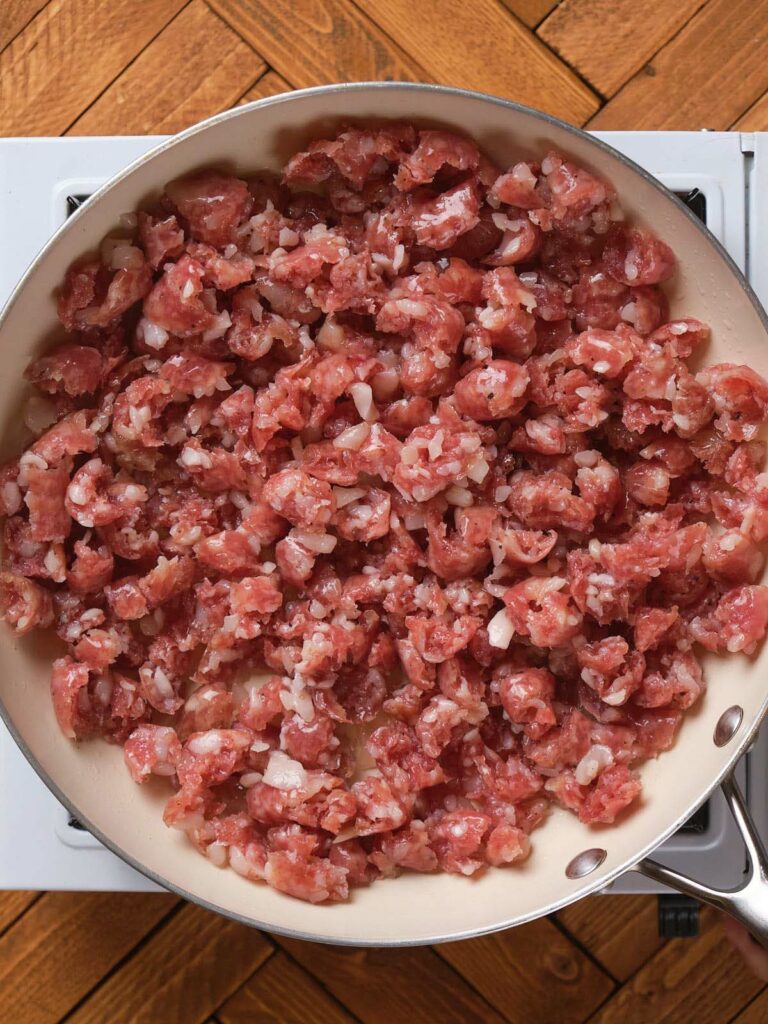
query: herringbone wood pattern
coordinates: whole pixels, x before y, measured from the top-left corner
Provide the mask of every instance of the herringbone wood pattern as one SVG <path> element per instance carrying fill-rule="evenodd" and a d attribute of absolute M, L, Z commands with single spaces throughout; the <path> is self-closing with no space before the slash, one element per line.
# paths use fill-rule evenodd
<path fill-rule="evenodd" d="M 768 0 L 420 0 L 0 0 L 0 135 L 170 133 L 235 104 L 295 88 L 345 80 L 424 80 L 484 90 L 534 105 L 572 122 L 607 129 L 768 129 Z M 704 912 L 700 938 L 663 943 L 657 938 L 654 900 L 641 897 L 595 897 L 513 932 L 429 949 L 376 951 L 334 949 L 258 934 L 165 895 L 0 893 L 0 1019 L 18 1024 L 134 1024 L 252 1024 L 401 1024 L 503 1024 L 681 1024 L 757 1024 L 768 1020 L 768 990 L 752 978 L 725 942 L 714 913 Z"/>

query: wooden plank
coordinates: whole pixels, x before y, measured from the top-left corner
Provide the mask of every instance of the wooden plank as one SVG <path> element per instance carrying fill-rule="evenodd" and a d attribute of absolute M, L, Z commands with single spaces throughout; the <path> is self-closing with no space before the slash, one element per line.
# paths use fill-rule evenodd
<path fill-rule="evenodd" d="M 732 127 L 737 130 L 746 131 L 768 131 L 768 91 L 766 91 L 739 119 Z"/>
<path fill-rule="evenodd" d="M 517 17 L 530 28 L 534 28 L 556 7 L 559 0 L 500 0 L 504 5 Z"/>
<path fill-rule="evenodd" d="M 293 87 L 281 76 L 276 72 L 270 70 L 264 75 L 240 98 L 239 103 L 241 104 L 250 102 L 285 92 L 291 91 Z"/>
<path fill-rule="evenodd" d="M 327 83 L 368 80 L 423 80 L 429 76 L 393 43 L 369 17 L 346 0 L 277 0 L 256 4 L 249 0 L 209 0 L 213 9 L 233 26 L 276 71 L 298 88 Z"/>
<path fill-rule="evenodd" d="M 709 908 L 703 908 L 701 916 L 702 932 L 696 940 L 680 939 L 669 940 L 635 975 L 604 1008 L 591 1019 L 590 1024 L 676 1024 L 682 1021 L 694 1021 L 698 1024 L 721 1024 L 729 1020 L 761 990 L 764 984 L 753 976 L 725 937 L 721 926 L 722 916 Z"/>
<path fill-rule="evenodd" d="M 68 134 L 87 135 L 174 133 L 235 104 L 244 91 L 266 70 L 266 66 L 247 44 L 201 0 L 193 0 L 179 14 L 71 127 Z"/>
<path fill-rule="evenodd" d="M 548 920 L 542 919 L 507 931 L 461 942 L 437 946 L 437 951 L 493 1005 L 514 1024 L 549 1024 L 553 1021 L 566 1022 L 582 1022 L 602 1003 L 615 987 L 612 980 L 569 940 Z"/>
<path fill-rule="evenodd" d="M 0 51 L 40 12 L 48 0 L 3 0 L 0 4 Z"/>
<path fill-rule="evenodd" d="M 742 1012 L 732 1019 L 731 1024 L 764 1024 L 768 1018 L 768 988 L 764 988 L 758 997 L 751 1002 Z"/>
<path fill-rule="evenodd" d="M 293 962 L 282 952 L 277 952 L 216 1012 L 221 1024 L 328 1024 L 354 1024 L 354 1020 L 312 977 Z"/>
<path fill-rule="evenodd" d="M 678 0 L 673 5 L 667 0 L 645 0 L 641 5 L 635 0 L 563 0 L 537 30 L 537 35 L 574 68 L 603 95 L 610 96 L 649 60 L 703 5 L 703 0 Z"/>
<path fill-rule="evenodd" d="M 590 127 L 602 129 L 726 129 L 768 88 L 768 62 L 764 59 L 768 42 L 768 10 L 763 0 L 710 0 L 699 13 L 633 78 L 591 120 Z"/>
<path fill-rule="evenodd" d="M 157 1024 L 161 1021 L 177 1021 L 186 1024 L 202 1024 L 272 953 L 272 946 L 259 932 L 187 903 L 182 909 L 89 997 L 68 1020 L 68 1024 L 103 1024 L 114 1019 L 115 1007 L 119 1007 L 120 1021 L 132 1024 Z"/>
<path fill-rule="evenodd" d="M 31 1024 L 53 1024 L 65 1014 L 175 906 L 175 898 L 165 894 L 47 893 L 0 939 L 0 987 L 3 1019 Z"/>
<path fill-rule="evenodd" d="M 579 901 L 557 913 L 557 919 L 612 975 L 622 981 L 627 979 L 664 944 L 658 933 L 656 897 L 650 896 L 607 896 L 595 895 Z"/>
<path fill-rule="evenodd" d="M 110 0 L 106 3 L 94 3 L 89 0 L 53 0 L 0 55 L 0 135 L 57 135 L 64 131 L 97 96 L 150 41 L 182 7 L 187 0 L 143 0 L 139 11 L 134 0 Z"/>
<path fill-rule="evenodd" d="M 580 124 L 596 110 L 599 101 L 592 91 L 527 29 L 493 0 L 475 0 L 471 5 L 461 0 L 365 0 L 364 10 L 438 82 L 488 92 L 527 104 Z"/>
<path fill-rule="evenodd" d="M 40 893 L 32 891 L 1 891 L 0 896 L 0 935 L 9 927 L 40 897 Z"/>
<path fill-rule="evenodd" d="M 390 1024 L 408 1021 L 460 1022 L 464 1024 L 502 1024 L 503 1019 L 484 1000 L 433 951 L 426 947 L 403 949 L 371 949 L 329 946 L 276 937 L 276 941 L 288 951 L 294 959 L 324 985 L 345 1007 L 366 1024 Z"/>

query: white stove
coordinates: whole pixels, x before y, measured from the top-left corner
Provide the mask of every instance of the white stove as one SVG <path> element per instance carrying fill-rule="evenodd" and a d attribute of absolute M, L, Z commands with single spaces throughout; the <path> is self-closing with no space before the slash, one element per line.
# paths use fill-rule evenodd
<path fill-rule="evenodd" d="M 768 259 L 757 260 L 759 242 L 768 247 L 768 135 L 706 132 L 624 133 L 597 133 L 603 139 L 639 163 L 685 199 L 727 249 L 748 278 L 764 305 L 768 306 Z M 68 214 L 109 177 L 161 141 L 162 137 L 118 137 L 112 138 L 0 139 L 0 307 L 4 303 L 22 272 Z M 144 891 L 158 887 L 121 861 L 73 821 L 28 764 L 0 722 L 0 889 Z M 658 851 L 657 860 L 715 886 L 727 887 L 741 882 L 746 866 L 744 849 L 719 791 L 689 824 Z M 763 839 L 768 841 L 768 723 L 736 773 Z M 633 872 L 609 886 L 612 893 L 664 893 L 663 887 Z M 23 833 L 26 839 L 22 857 L 16 837 Z"/>

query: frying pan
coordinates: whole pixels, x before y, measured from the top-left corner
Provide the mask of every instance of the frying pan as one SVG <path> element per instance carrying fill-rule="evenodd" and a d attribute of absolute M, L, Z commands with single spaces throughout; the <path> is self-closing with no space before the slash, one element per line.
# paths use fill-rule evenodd
<path fill-rule="evenodd" d="M 98 741 L 76 745 L 62 735 L 54 719 L 48 682 L 57 641 L 29 637 L 14 639 L 6 632 L 0 644 L 0 711 L 13 736 L 38 774 L 65 806 L 112 851 L 159 884 L 188 899 L 247 924 L 295 937 L 354 945 L 406 945 L 460 939 L 514 926 L 555 911 L 605 886 L 630 868 L 724 909 L 768 944 L 768 863 L 731 772 L 748 747 L 768 706 L 768 643 L 757 656 L 705 657 L 708 693 L 686 717 L 674 748 L 642 767 L 643 796 L 639 806 L 614 828 L 590 828 L 558 808 L 535 834 L 532 855 L 522 866 L 488 871 L 482 879 L 408 873 L 354 892 L 348 904 L 312 906 L 213 866 L 179 833 L 164 826 L 161 813 L 168 789 L 134 785 L 123 765 L 121 749 Z M 743 362 L 768 376 L 768 319 L 735 264 L 699 221 L 648 173 L 606 145 L 554 118 L 494 97 L 444 87 L 395 83 L 363 83 L 316 88 L 266 99 L 217 116 L 158 146 L 108 183 L 54 235 L 26 273 L 0 319 L 3 371 L 0 381 L 1 457 L 10 458 L 25 440 L 19 428 L 23 371 L 31 356 L 43 350 L 57 332 L 54 293 L 68 266 L 118 225 L 120 215 L 148 201 L 168 181 L 211 162 L 241 172 L 280 167 L 290 153 L 340 120 L 400 118 L 467 131 L 501 167 L 555 148 L 613 182 L 630 217 L 673 244 L 680 264 L 669 294 L 673 315 L 694 315 L 713 327 L 707 360 Z M 716 891 L 653 862 L 648 855 L 685 821 L 721 785 L 743 836 L 750 866 L 746 884 L 734 892 Z"/>

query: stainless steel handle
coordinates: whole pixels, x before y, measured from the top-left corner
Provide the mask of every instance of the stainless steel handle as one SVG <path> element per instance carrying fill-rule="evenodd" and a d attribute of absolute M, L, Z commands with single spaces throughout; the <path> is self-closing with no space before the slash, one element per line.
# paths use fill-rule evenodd
<path fill-rule="evenodd" d="M 637 863 L 635 870 L 684 894 L 692 896 L 725 912 L 744 925 L 758 942 L 768 948 L 768 859 L 765 848 L 756 830 L 740 790 L 733 777 L 729 777 L 720 785 L 746 847 L 749 865 L 747 880 L 739 887 L 728 890 L 714 889 L 648 858 Z"/>

